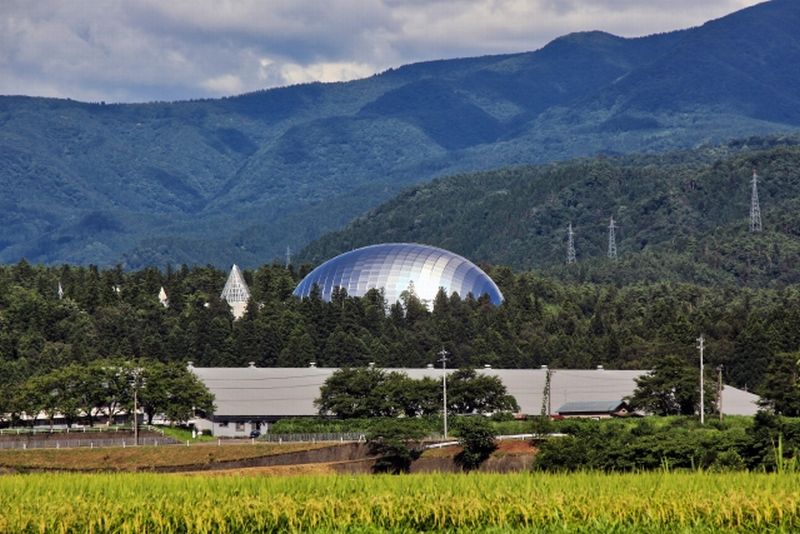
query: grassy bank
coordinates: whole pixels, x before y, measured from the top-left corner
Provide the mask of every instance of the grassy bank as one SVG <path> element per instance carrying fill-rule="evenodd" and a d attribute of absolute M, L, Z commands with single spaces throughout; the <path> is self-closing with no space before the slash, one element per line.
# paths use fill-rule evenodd
<path fill-rule="evenodd" d="M 502 531 L 522 529 L 550 532 L 643 532 L 796 531 L 800 526 L 800 495 L 796 476 L 749 473 L 657 473 L 612 475 L 595 473 L 562 474 L 363 476 L 246 477 L 242 478 L 140 474 L 62 475 L 16 475 L 0 477 L 0 532 L 126 532 L 353 531 Z"/>

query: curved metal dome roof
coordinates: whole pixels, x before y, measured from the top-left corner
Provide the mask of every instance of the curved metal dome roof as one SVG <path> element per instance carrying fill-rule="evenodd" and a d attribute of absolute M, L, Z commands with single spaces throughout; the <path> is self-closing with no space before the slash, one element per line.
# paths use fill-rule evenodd
<path fill-rule="evenodd" d="M 294 296 L 307 297 L 315 283 L 319 286 L 324 300 L 329 301 L 335 287 L 344 287 L 350 296 L 362 296 L 371 289 L 383 289 L 387 303 L 392 304 L 399 300 L 401 294 L 413 283 L 414 292 L 423 302 L 432 303 L 440 287 L 444 288 L 448 295 L 454 292 L 465 298 L 470 292 L 476 298 L 486 293 L 494 305 L 503 303 L 502 293 L 488 275 L 467 259 L 446 250 L 430 246 L 410 243 L 388 243 L 368 246 L 351 251 L 332 258 L 315 269 L 302 280 L 294 291 Z"/>

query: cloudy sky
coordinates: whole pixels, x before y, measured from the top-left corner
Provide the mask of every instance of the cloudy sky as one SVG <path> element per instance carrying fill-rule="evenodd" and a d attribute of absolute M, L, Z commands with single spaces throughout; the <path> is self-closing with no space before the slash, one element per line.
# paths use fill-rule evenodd
<path fill-rule="evenodd" d="M 557 36 L 576 31 L 601 30 L 624 36 L 637 36 L 693 26 L 759 2 L 755 0 L 219 0 L 0 0 L 0 93 L 66 97 L 80 100 L 133 102 L 223 96 L 270 87 L 313 81 L 336 81 L 363 77 L 388 68 L 423 60 L 536 50 Z"/>

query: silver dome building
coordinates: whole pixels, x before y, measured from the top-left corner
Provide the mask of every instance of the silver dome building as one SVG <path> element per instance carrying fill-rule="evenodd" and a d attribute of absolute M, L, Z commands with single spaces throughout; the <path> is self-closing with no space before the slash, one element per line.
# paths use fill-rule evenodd
<path fill-rule="evenodd" d="M 486 294 L 494 305 L 503 303 L 503 295 L 491 278 L 483 271 L 467 259 L 446 250 L 430 246 L 410 243 L 391 243 L 363 247 L 332 258 L 315 269 L 302 280 L 294 291 L 294 295 L 303 298 L 308 296 L 315 284 L 319 287 L 323 301 L 330 301 L 333 290 L 342 286 L 350 296 L 362 296 L 371 289 L 383 289 L 387 303 L 393 304 L 400 299 L 401 293 L 412 287 L 417 297 L 430 306 L 441 286 L 449 295 L 454 292 L 463 298 L 470 293 L 476 298 Z"/>

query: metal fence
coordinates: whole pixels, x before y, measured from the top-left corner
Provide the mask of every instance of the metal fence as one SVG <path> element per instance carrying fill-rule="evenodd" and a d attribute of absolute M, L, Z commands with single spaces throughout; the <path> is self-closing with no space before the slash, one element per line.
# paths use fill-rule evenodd
<path fill-rule="evenodd" d="M 52 439 L 42 440 L 30 439 L 23 441 L 0 441 L 0 449 L 47 449 L 80 448 L 123 447 L 134 446 L 134 439 L 130 437 L 126 438 L 109 438 L 93 439 L 89 438 L 57 440 Z M 161 437 L 139 437 L 139 444 L 148 446 L 171 445 L 180 443 L 171 438 Z"/>
<path fill-rule="evenodd" d="M 365 441 L 365 434 L 354 432 L 346 433 L 301 433 L 279 434 L 269 434 L 263 435 L 255 440 L 273 443 L 304 442 L 324 442 L 328 441 L 349 442 L 361 442 Z"/>
<path fill-rule="evenodd" d="M 294 443 L 303 442 L 307 443 L 326 442 L 365 442 L 365 435 L 361 433 L 294 433 L 290 434 L 268 434 L 255 439 L 219 438 L 213 441 L 201 442 L 188 441 L 182 442 L 165 436 L 139 436 L 139 446 L 216 446 L 239 445 L 246 443 L 256 444 L 261 443 Z M 7 449 L 56 449 L 79 448 L 127 447 L 134 447 L 134 438 L 129 435 L 123 438 L 114 438 L 112 433 L 97 434 L 90 437 L 79 437 L 74 433 L 70 434 L 62 433 L 57 437 L 50 435 L 45 439 L 37 439 L 31 435 L 19 440 L 0 440 L 0 450 Z"/>
<path fill-rule="evenodd" d="M 121 426 L 107 427 L 103 426 L 89 427 L 68 427 L 60 426 L 51 428 L 47 427 L 30 427 L 0 428 L 0 436 L 15 435 L 35 436 L 38 435 L 63 434 L 69 435 L 80 434 L 112 434 L 120 432 L 132 432 L 131 426 Z M 146 431 L 158 433 L 163 435 L 164 431 L 158 427 L 147 425 L 139 425 L 140 431 Z"/>
<path fill-rule="evenodd" d="M 126 426 L 108 427 L 103 426 L 93 427 L 71 427 L 24 427 L 0 429 L 0 449 L 47 449 L 80 448 L 121 447 L 134 446 L 134 439 L 131 428 Z M 138 444 L 154 446 L 180 443 L 174 439 L 164 436 L 164 430 L 147 425 L 140 425 L 140 432 L 157 435 L 140 435 Z"/>

